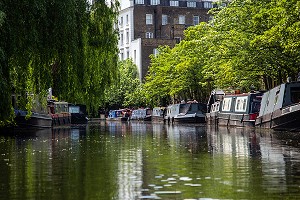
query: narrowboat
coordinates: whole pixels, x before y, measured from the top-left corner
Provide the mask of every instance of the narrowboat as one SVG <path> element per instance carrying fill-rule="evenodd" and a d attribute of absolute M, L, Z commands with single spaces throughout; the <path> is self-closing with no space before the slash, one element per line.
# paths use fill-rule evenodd
<path fill-rule="evenodd" d="M 298 81 L 296 82 L 290 82 L 284 83 L 264 93 L 261 104 L 260 111 L 255 123 L 257 127 L 270 128 L 276 130 L 300 130 L 300 82 Z"/>
<path fill-rule="evenodd" d="M 166 113 L 166 107 L 154 107 L 152 111 L 152 121 L 155 122 L 164 122 L 164 117 Z"/>
<path fill-rule="evenodd" d="M 106 119 L 106 120 L 111 121 L 128 121 L 128 120 L 130 116 L 130 111 L 125 109 L 120 109 L 118 110 L 110 110 L 107 118 Z"/>
<path fill-rule="evenodd" d="M 15 118 L 14 118 L 17 128 L 51 128 L 52 124 L 52 119 L 50 115 L 48 114 L 46 106 L 43 106 L 43 102 L 44 100 L 46 104 L 46 99 L 45 99 L 39 95 L 34 95 L 32 94 L 33 105 L 31 110 L 29 114 L 25 109 L 21 109 L 18 104 L 18 98 L 20 98 L 20 95 L 13 94 L 12 97 L 12 104 L 14 108 L 14 110 Z"/>
<path fill-rule="evenodd" d="M 14 109 L 16 125 L 20 128 L 51 128 L 52 126 L 52 119 L 50 115 L 46 113 L 42 113 L 32 112 L 30 116 L 28 117 L 27 118 L 28 112 L 23 110 Z"/>
<path fill-rule="evenodd" d="M 220 110 L 221 101 L 222 101 L 225 94 L 223 90 L 214 90 L 212 91 L 207 104 L 207 110 L 208 112 L 206 114 L 206 121 L 208 125 L 217 125 L 218 123 L 218 114 Z"/>
<path fill-rule="evenodd" d="M 190 101 L 186 103 L 180 103 L 167 106 L 167 110 L 166 115 L 164 119 L 169 123 L 175 123 L 173 122 L 182 123 L 196 123 L 200 122 L 201 123 L 205 122 L 206 104 L 200 103 L 196 101 Z"/>
<path fill-rule="evenodd" d="M 135 120 L 150 121 L 152 120 L 152 110 L 149 108 L 141 108 L 139 109 L 133 110 L 131 115 L 130 120 Z"/>
<path fill-rule="evenodd" d="M 81 104 L 77 104 L 73 105 L 74 104 L 69 104 L 69 112 L 71 115 L 71 124 L 85 124 L 89 121 L 88 120 L 86 109 L 86 106 Z"/>
<path fill-rule="evenodd" d="M 48 108 L 50 115 L 52 118 L 52 126 L 66 126 L 71 125 L 71 113 L 69 112 L 68 103 L 69 102 L 50 100 L 48 100 Z"/>
<path fill-rule="evenodd" d="M 254 127 L 256 118 L 258 115 L 261 101 L 263 93 L 259 92 L 252 91 L 249 93 L 241 93 L 237 92 L 233 94 L 223 94 L 219 91 L 219 96 L 215 99 L 219 99 L 214 102 L 215 103 L 209 104 L 214 101 L 210 99 L 208 107 L 210 110 L 206 116 L 207 120 L 210 124 L 216 124 L 222 126 L 250 127 Z"/>

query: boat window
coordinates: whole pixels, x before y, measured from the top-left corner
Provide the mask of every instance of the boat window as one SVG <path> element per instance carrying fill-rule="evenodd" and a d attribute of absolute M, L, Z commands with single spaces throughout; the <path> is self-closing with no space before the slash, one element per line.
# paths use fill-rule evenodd
<path fill-rule="evenodd" d="M 224 98 L 223 100 L 222 111 L 230 111 L 232 98 L 231 97 L 229 98 Z"/>
<path fill-rule="evenodd" d="M 235 109 L 235 111 L 240 112 L 245 112 L 247 108 L 247 101 L 248 97 L 246 96 L 242 97 L 237 97 Z"/>
<path fill-rule="evenodd" d="M 72 113 L 80 113 L 80 107 L 78 106 L 70 106 L 69 108 L 69 112 Z"/>
<path fill-rule="evenodd" d="M 192 103 L 191 106 L 190 111 L 195 112 L 197 112 L 199 110 L 198 105 L 197 103 Z"/>
<path fill-rule="evenodd" d="M 295 88 L 291 87 L 291 99 L 292 103 L 299 103 L 300 101 L 300 89 L 299 88 Z"/>
<path fill-rule="evenodd" d="M 189 109 L 190 104 L 180 104 L 179 113 L 187 113 Z"/>

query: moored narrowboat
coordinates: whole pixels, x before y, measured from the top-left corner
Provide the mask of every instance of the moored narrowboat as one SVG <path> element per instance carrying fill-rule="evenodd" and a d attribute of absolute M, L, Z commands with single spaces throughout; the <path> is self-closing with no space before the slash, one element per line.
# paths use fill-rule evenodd
<path fill-rule="evenodd" d="M 166 122 L 171 123 L 175 123 L 173 122 L 180 123 L 200 123 L 205 122 L 206 104 L 200 103 L 196 101 L 190 101 L 186 103 L 184 102 L 176 104 L 168 105 L 166 114 L 164 118 Z"/>
<path fill-rule="evenodd" d="M 106 119 L 106 120 L 111 121 L 128 121 L 128 120 L 130 116 L 131 111 L 127 109 L 120 109 L 118 110 L 110 110 L 107 118 Z"/>
<path fill-rule="evenodd" d="M 166 107 L 154 107 L 152 111 L 152 121 L 155 122 L 164 122 L 164 117 L 166 113 Z"/>
<path fill-rule="evenodd" d="M 81 104 L 69 104 L 69 112 L 71 115 L 71 123 L 74 124 L 85 124 L 89 121 L 88 120 L 86 109 L 86 106 Z"/>
<path fill-rule="evenodd" d="M 249 127 L 254 127 L 256 118 L 259 112 L 262 95 L 262 92 L 257 92 L 253 91 L 249 93 L 241 93 L 237 92 L 234 94 L 225 94 L 221 97 L 219 101 L 215 101 L 213 104 L 209 105 L 210 111 L 206 116 L 207 120 L 211 124 L 216 124 L 222 126 L 226 126 Z"/>
<path fill-rule="evenodd" d="M 147 121 L 151 121 L 152 119 L 152 110 L 149 108 L 138 108 L 140 109 L 133 110 L 131 115 L 130 120 L 136 120 Z"/>
<path fill-rule="evenodd" d="M 71 113 L 69 112 L 68 103 L 69 102 L 50 100 L 48 100 L 48 106 L 49 112 L 52 118 L 52 126 L 66 126 L 71 125 Z"/>
<path fill-rule="evenodd" d="M 261 104 L 260 111 L 255 123 L 257 127 L 270 128 L 276 130 L 300 130 L 300 82 L 288 82 L 280 85 L 264 93 Z"/>
<path fill-rule="evenodd" d="M 31 95 L 32 97 L 32 103 L 33 103 L 31 111 L 29 112 L 24 109 L 21 109 L 18 104 L 18 99 L 22 96 L 13 94 L 12 97 L 12 104 L 14 108 L 14 109 L 16 128 L 51 128 L 52 124 L 52 119 L 50 115 L 48 114 L 46 105 L 44 106 L 43 102 L 46 103 L 46 98 L 44 98 L 39 95 Z"/>
<path fill-rule="evenodd" d="M 52 119 L 50 115 L 45 113 L 42 113 L 32 112 L 30 116 L 26 116 L 28 115 L 28 112 L 23 110 L 14 109 L 16 125 L 21 128 L 51 128 L 52 124 Z"/>

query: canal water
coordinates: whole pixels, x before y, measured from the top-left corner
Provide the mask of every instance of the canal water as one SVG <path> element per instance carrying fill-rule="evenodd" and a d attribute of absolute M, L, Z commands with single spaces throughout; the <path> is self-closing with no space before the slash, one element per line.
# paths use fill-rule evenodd
<path fill-rule="evenodd" d="M 78 127 L 42 130 L 36 131 L 3 131 L 0 135 L 0 199 L 53 199 L 57 200 L 110 199 L 126 200 L 147 199 L 300 199 L 300 133 L 284 132 L 275 132 L 268 130 L 233 128 L 216 128 L 198 124 L 184 125 L 169 125 L 156 123 L 130 122 L 102 122 Z"/>

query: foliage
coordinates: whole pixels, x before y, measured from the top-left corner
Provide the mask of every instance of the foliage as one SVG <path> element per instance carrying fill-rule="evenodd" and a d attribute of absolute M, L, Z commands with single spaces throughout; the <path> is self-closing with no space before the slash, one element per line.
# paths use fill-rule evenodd
<path fill-rule="evenodd" d="M 105 95 L 106 98 L 105 103 L 105 107 L 119 109 L 117 108 L 124 107 L 129 107 L 140 106 L 144 104 L 143 102 L 144 102 L 143 96 L 141 93 L 142 89 L 141 88 L 141 84 L 138 77 L 137 66 L 133 63 L 131 59 L 126 59 L 128 60 L 120 61 L 118 64 L 118 75 L 113 83 L 110 88 L 106 90 Z"/>
<path fill-rule="evenodd" d="M 1 13 L 0 11 L 0 60 L 1 64 L 0 73 L 0 82 L 1 112 L 0 122 L 12 117 L 11 94 L 14 93 L 20 95 L 18 102 L 18 108 L 31 110 L 32 104 L 29 94 L 45 95 L 48 88 L 53 87 L 53 94 L 61 100 L 65 100 L 74 103 L 82 103 L 87 105 L 90 112 L 97 110 L 103 97 L 105 87 L 110 84 L 112 79 L 115 75 L 117 60 L 117 47 L 118 35 L 114 27 L 119 5 L 118 1 L 108 7 L 104 1 L 97 1 L 91 7 L 86 0 L 68 0 L 62 1 L 58 0 L 44 1 L 37 0 L 27 1 L 5 0 L 0 2 Z"/>
<path fill-rule="evenodd" d="M 299 15 L 300 3 L 295 0 L 290 1 L 282 0 L 264 0 L 260 1 L 248 0 L 236 0 L 229 3 L 226 1 L 227 6 L 224 7 L 221 1 L 218 7 L 209 11 L 214 17 L 212 21 L 188 28 L 185 32 L 185 38 L 177 45 L 172 49 L 165 47 L 159 48 L 160 53 L 157 57 L 152 57 L 149 74 L 146 78 L 144 89 L 147 93 L 147 100 L 155 104 L 159 104 L 160 100 L 164 98 L 195 98 L 204 102 L 211 89 L 218 88 L 227 90 L 236 89 L 240 89 L 244 92 L 248 92 L 251 85 L 258 89 L 268 89 L 285 81 L 288 76 L 295 80 L 300 69 L 299 57 L 300 53 L 299 48 L 300 31 Z"/>

